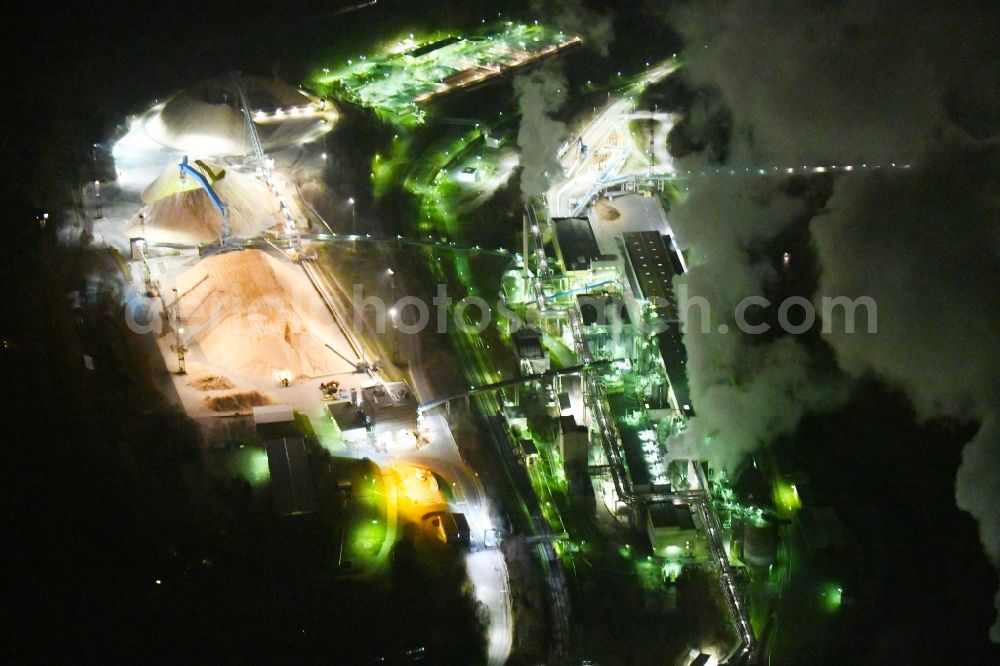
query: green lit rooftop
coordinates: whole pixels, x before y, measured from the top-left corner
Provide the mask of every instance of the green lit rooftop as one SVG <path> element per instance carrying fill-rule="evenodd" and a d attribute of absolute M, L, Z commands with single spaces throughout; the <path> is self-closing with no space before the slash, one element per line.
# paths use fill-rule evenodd
<path fill-rule="evenodd" d="M 508 22 L 484 27 L 475 33 L 465 36 L 446 33 L 436 33 L 414 37 L 412 33 L 382 47 L 382 51 L 349 59 L 338 67 L 325 67 L 313 77 L 312 85 L 324 95 L 333 95 L 389 115 L 395 120 L 404 124 L 414 124 L 423 121 L 423 105 L 447 93 L 477 86 L 516 68 L 522 67 L 581 43 L 580 39 L 535 23 L 526 25 Z"/>

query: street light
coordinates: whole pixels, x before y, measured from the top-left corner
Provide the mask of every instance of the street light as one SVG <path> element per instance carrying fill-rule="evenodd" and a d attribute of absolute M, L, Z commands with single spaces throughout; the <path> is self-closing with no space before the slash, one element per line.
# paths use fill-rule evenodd
<path fill-rule="evenodd" d="M 391 267 L 388 267 L 385 272 L 385 276 L 389 279 L 389 297 L 391 305 L 389 312 L 395 326 L 395 319 L 397 314 L 396 301 L 396 294 L 394 277 L 395 273 Z"/>
<path fill-rule="evenodd" d="M 352 248 L 352 252 L 356 251 L 357 244 L 356 217 L 355 201 L 353 197 L 348 197 L 348 205 L 350 206 L 352 219 L 352 232 L 351 236 Z M 357 279 L 357 267 L 355 267 L 355 276 Z M 356 278 L 354 282 L 358 282 Z"/>
<path fill-rule="evenodd" d="M 97 219 L 103 219 L 103 210 L 100 197 L 100 180 L 94 180 L 96 202 L 97 214 Z"/>

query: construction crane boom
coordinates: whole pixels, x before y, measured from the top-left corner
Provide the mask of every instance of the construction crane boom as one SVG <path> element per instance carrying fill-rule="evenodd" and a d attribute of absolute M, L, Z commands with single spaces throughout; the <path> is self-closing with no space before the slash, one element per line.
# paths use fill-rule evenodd
<path fill-rule="evenodd" d="M 266 175 L 269 170 L 267 160 L 262 147 L 256 125 L 253 120 L 250 108 L 245 91 L 240 80 L 238 72 L 234 71 L 231 74 L 235 89 L 239 97 L 245 121 L 247 126 L 258 167 L 263 170 Z"/>

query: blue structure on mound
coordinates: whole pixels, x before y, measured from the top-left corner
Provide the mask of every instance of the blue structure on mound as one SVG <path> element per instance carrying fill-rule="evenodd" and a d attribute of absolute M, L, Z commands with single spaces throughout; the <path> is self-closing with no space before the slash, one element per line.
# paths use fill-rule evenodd
<path fill-rule="evenodd" d="M 181 175 L 182 180 L 188 174 L 195 178 L 199 185 L 204 189 L 213 205 L 219 210 L 223 218 L 222 233 L 222 241 L 229 239 L 230 231 L 228 221 L 228 209 L 213 188 L 212 184 L 206 176 L 189 164 L 186 154 L 178 165 Z"/>

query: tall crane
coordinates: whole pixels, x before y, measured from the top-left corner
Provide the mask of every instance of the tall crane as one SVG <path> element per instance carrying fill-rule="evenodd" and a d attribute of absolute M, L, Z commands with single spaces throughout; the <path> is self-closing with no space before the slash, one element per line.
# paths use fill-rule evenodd
<path fill-rule="evenodd" d="M 275 195 L 284 218 L 285 222 L 284 228 L 286 237 L 291 247 L 296 249 L 296 254 L 301 250 L 299 230 L 286 203 L 271 178 L 271 162 L 264 153 L 257 128 L 253 118 L 245 90 L 241 82 L 239 72 L 233 70 L 231 77 L 240 100 L 243 114 L 254 152 L 258 170 Z"/>
<path fill-rule="evenodd" d="M 236 91 L 239 97 L 242 110 L 258 166 L 263 172 L 266 178 L 269 176 L 269 164 L 263 150 L 256 125 L 253 120 L 250 108 L 245 91 L 239 77 L 239 72 L 233 71 L 231 75 Z"/>

